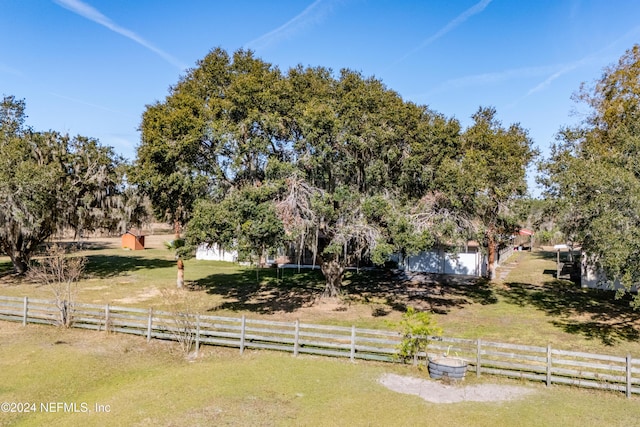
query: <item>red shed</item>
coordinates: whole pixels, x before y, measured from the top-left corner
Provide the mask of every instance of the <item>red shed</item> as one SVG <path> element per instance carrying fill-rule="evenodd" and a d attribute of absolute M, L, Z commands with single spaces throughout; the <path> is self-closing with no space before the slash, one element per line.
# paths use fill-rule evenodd
<path fill-rule="evenodd" d="M 135 230 L 131 230 L 126 233 L 122 236 L 122 247 L 133 250 L 144 250 L 145 239 L 144 235 L 143 235 Z"/>

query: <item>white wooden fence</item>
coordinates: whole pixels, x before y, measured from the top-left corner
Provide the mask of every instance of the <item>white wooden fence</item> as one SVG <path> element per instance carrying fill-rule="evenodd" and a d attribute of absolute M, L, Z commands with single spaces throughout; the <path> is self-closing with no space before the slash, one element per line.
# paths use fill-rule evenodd
<path fill-rule="evenodd" d="M 271 321 L 254 319 L 191 314 L 187 315 L 149 309 L 80 303 L 73 305 L 73 327 L 140 335 L 150 339 L 179 340 L 180 335 L 186 332 L 192 335 L 196 349 L 205 344 L 239 348 L 241 353 L 246 349 L 266 349 L 290 352 L 294 354 L 310 354 L 380 361 L 397 362 L 397 348 L 403 338 L 399 332 L 351 327 L 310 324 L 297 321 L 293 322 Z M 445 337 L 432 337 L 428 354 L 446 353 L 464 358 L 469 362 L 469 371 L 477 375 L 488 374 L 543 382 L 547 385 L 562 384 L 623 392 L 629 397 L 633 394 L 640 394 L 640 360 L 627 355 L 622 357 L 561 350 L 552 348 Z M 54 302 L 47 300 L 0 296 L 0 320 L 20 322 L 24 325 L 33 323 L 58 325 L 59 311 Z"/>

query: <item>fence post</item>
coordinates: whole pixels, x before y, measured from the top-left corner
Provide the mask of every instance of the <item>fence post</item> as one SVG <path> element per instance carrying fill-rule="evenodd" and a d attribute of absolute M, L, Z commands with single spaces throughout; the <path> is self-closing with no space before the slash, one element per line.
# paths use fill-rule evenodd
<path fill-rule="evenodd" d="M 246 319 L 245 315 L 242 315 L 241 322 L 241 327 L 240 346 L 240 354 L 243 354 L 245 345 L 245 335 L 246 323 Z"/>
<path fill-rule="evenodd" d="M 298 356 L 299 350 L 299 319 L 295 321 L 294 350 L 294 356 Z"/>
<path fill-rule="evenodd" d="M 25 296 L 24 298 L 23 307 L 23 316 L 22 325 L 25 326 L 26 326 L 27 322 L 28 310 L 28 297 Z"/>
<path fill-rule="evenodd" d="M 148 320 L 147 327 L 147 342 L 150 342 L 151 338 L 152 330 L 152 324 L 153 312 L 153 308 L 149 308 Z"/>
<path fill-rule="evenodd" d="M 477 351 L 476 358 L 476 376 L 480 378 L 481 372 L 481 340 L 479 339 L 477 340 L 476 353 Z"/>
<path fill-rule="evenodd" d="M 196 313 L 196 334 L 195 351 L 196 357 L 197 357 L 199 353 L 200 341 L 200 315 Z"/>
<path fill-rule="evenodd" d="M 105 324 L 104 322 L 105 327 L 105 331 L 107 334 L 109 330 L 110 316 L 110 309 L 109 304 L 106 304 L 105 309 Z"/>
<path fill-rule="evenodd" d="M 552 345 L 548 344 L 547 349 L 547 358 L 546 379 L 546 383 L 547 387 L 551 386 L 552 382 L 552 351 L 551 346 Z"/>
<path fill-rule="evenodd" d="M 631 354 L 627 354 L 626 361 L 626 397 L 630 399 L 632 392 L 631 388 L 632 382 L 632 361 Z"/>
<path fill-rule="evenodd" d="M 354 362 L 355 358 L 356 344 L 356 330 L 355 326 L 352 326 L 351 335 L 351 345 L 350 358 L 351 362 Z"/>

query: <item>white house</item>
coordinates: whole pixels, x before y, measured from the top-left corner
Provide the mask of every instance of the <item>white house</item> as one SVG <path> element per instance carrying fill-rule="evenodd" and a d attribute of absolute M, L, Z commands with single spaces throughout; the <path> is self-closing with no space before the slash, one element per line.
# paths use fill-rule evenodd
<path fill-rule="evenodd" d="M 402 259 L 397 259 L 399 268 L 411 272 L 418 272 L 440 274 L 462 275 L 479 277 L 486 274 L 487 265 L 486 256 L 479 251 L 471 252 L 460 252 L 456 253 L 446 252 L 442 249 L 434 249 L 431 251 L 425 251 L 414 255 L 410 255 Z"/>
<path fill-rule="evenodd" d="M 238 259 L 238 255 L 237 251 L 226 251 L 218 246 L 217 244 L 211 244 L 203 243 L 197 246 L 196 253 L 196 259 L 201 260 L 236 262 Z"/>
<path fill-rule="evenodd" d="M 196 259 L 201 260 L 235 262 L 239 262 L 237 250 L 225 250 L 221 248 L 216 244 L 201 243 L 196 250 Z M 261 258 L 261 263 L 268 265 L 279 263 L 279 259 L 271 255 Z"/>
<path fill-rule="evenodd" d="M 612 283 L 611 283 L 604 272 L 593 267 L 593 260 L 588 260 L 588 256 L 582 251 L 581 258 L 581 279 L 580 284 L 582 288 L 588 288 L 608 290 L 618 290 L 624 288 L 618 279 Z M 630 290 L 632 292 L 638 292 L 638 285 L 633 285 Z"/>
<path fill-rule="evenodd" d="M 403 259 L 398 255 L 392 257 L 392 260 L 398 262 L 398 267 L 409 272 L 415 272 L 472 276 L 480 277 L 487 273 L 487 257 L 478 250 L 470 247 L 468 252 L 461 252 L 455 253 L 447 252 L 443 249 L 435 249 L 408 256 Z M 201 260 L 238 262 L 238 254 L 236 250 L 226 251 L 215 244 L 201 243 L 196 250 L 196 259 Z M 288 266 L 296 263 L 292 261 L 297 257 L 288 257 L 281 255 L 276 258 L 271 256 L 264 260 L 268 264 L 277 264 L 281 266 Z"/>

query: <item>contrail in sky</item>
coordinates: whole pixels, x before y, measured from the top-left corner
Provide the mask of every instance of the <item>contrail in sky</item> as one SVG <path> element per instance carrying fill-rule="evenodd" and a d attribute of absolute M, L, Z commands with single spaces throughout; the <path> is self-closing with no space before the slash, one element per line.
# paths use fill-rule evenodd
<path fill-rule="evenodd" d="M 21 76 L 22 74 L 19 70 L 9 67 L 0 63 L 0 72 L 3 73 L 12 74 L 17 76 Z"/>
<path fill-rule="evenodd" d="M 553 81 L 566 74 L 587 64 L 595 62 L 608 51 L 612 50 L 622 42 L 634 36 L 640 31 L 640 26 L 637 26 L 604 47 L 593 53 L 588 55 L 565 66 L 549 76 L 542 82 L 528 91 L 525 97 L 547 88 Z"/>
<path fill-rule="evenodd" d="M 411 96 L 426 97 L 435 93 L 439 93 L 468 87 L 474 87 L 495 84 L 499 84 L 508 81 L 541 76 L 545 76 L 558 69 L 558 66 L 534 66 L 524 68 L 510 69 L 494 72 L 466 76 L 448 80 L 444 82 L 428 92 L 415 94 Z"/>
<path fill-rule="evenodd" d="M 109 112 L 118 114 L 128 116 L 128 115 L 120 111 L 108 108 L 97 104 L 91 103 L 75 98 L 53 92 L 49 92 L 50 95 L 66 100 L 83 105 L 88 106 Z"/>
<path fill-rule="evenodd" d="M 322 20 L 326 14 L 331 10 L 331 2 L 327 2 L 322 0 L 316 0 L 302 12 L 281 26 L 247 43 L 245 47 L 254 48 L 264 48 L 283 39 L 290 37 L 295 33 L 300 31 Z"/>
<path fill-rule="evenodd" d="M 587 57 L 577 61 L 576 61 L 563 67 L 559 70 L 547 77 L 545 80 L 529 90 L 525 96 L 528 96 L 534 93 L 541 91 L 551 85 L 552 82 L 558 78 L 586 64 L 590 61 L 591 57 Z"/>
<path fill-rule="evenodd" d="M 109 18 L 93 7 L 79 0 L 53 0 L 59 5 L 87 19 L 97 23 L 135 42 L 153 52 L 181 70 L 187 69 L 187 66 L 169 54 L 156 47 L 132 31 L 122 27 L 115 23 Z"/>
<path fill-rule="evenodd" d="M 492 0 L 482 0 L 459 15 L 438 31 L 402 57 L 396 61 L 393 65 L 403 61 L 407 58 L 445 35 L 463 23 L 471 17 L 481 12 L 490 4 Z"/>

